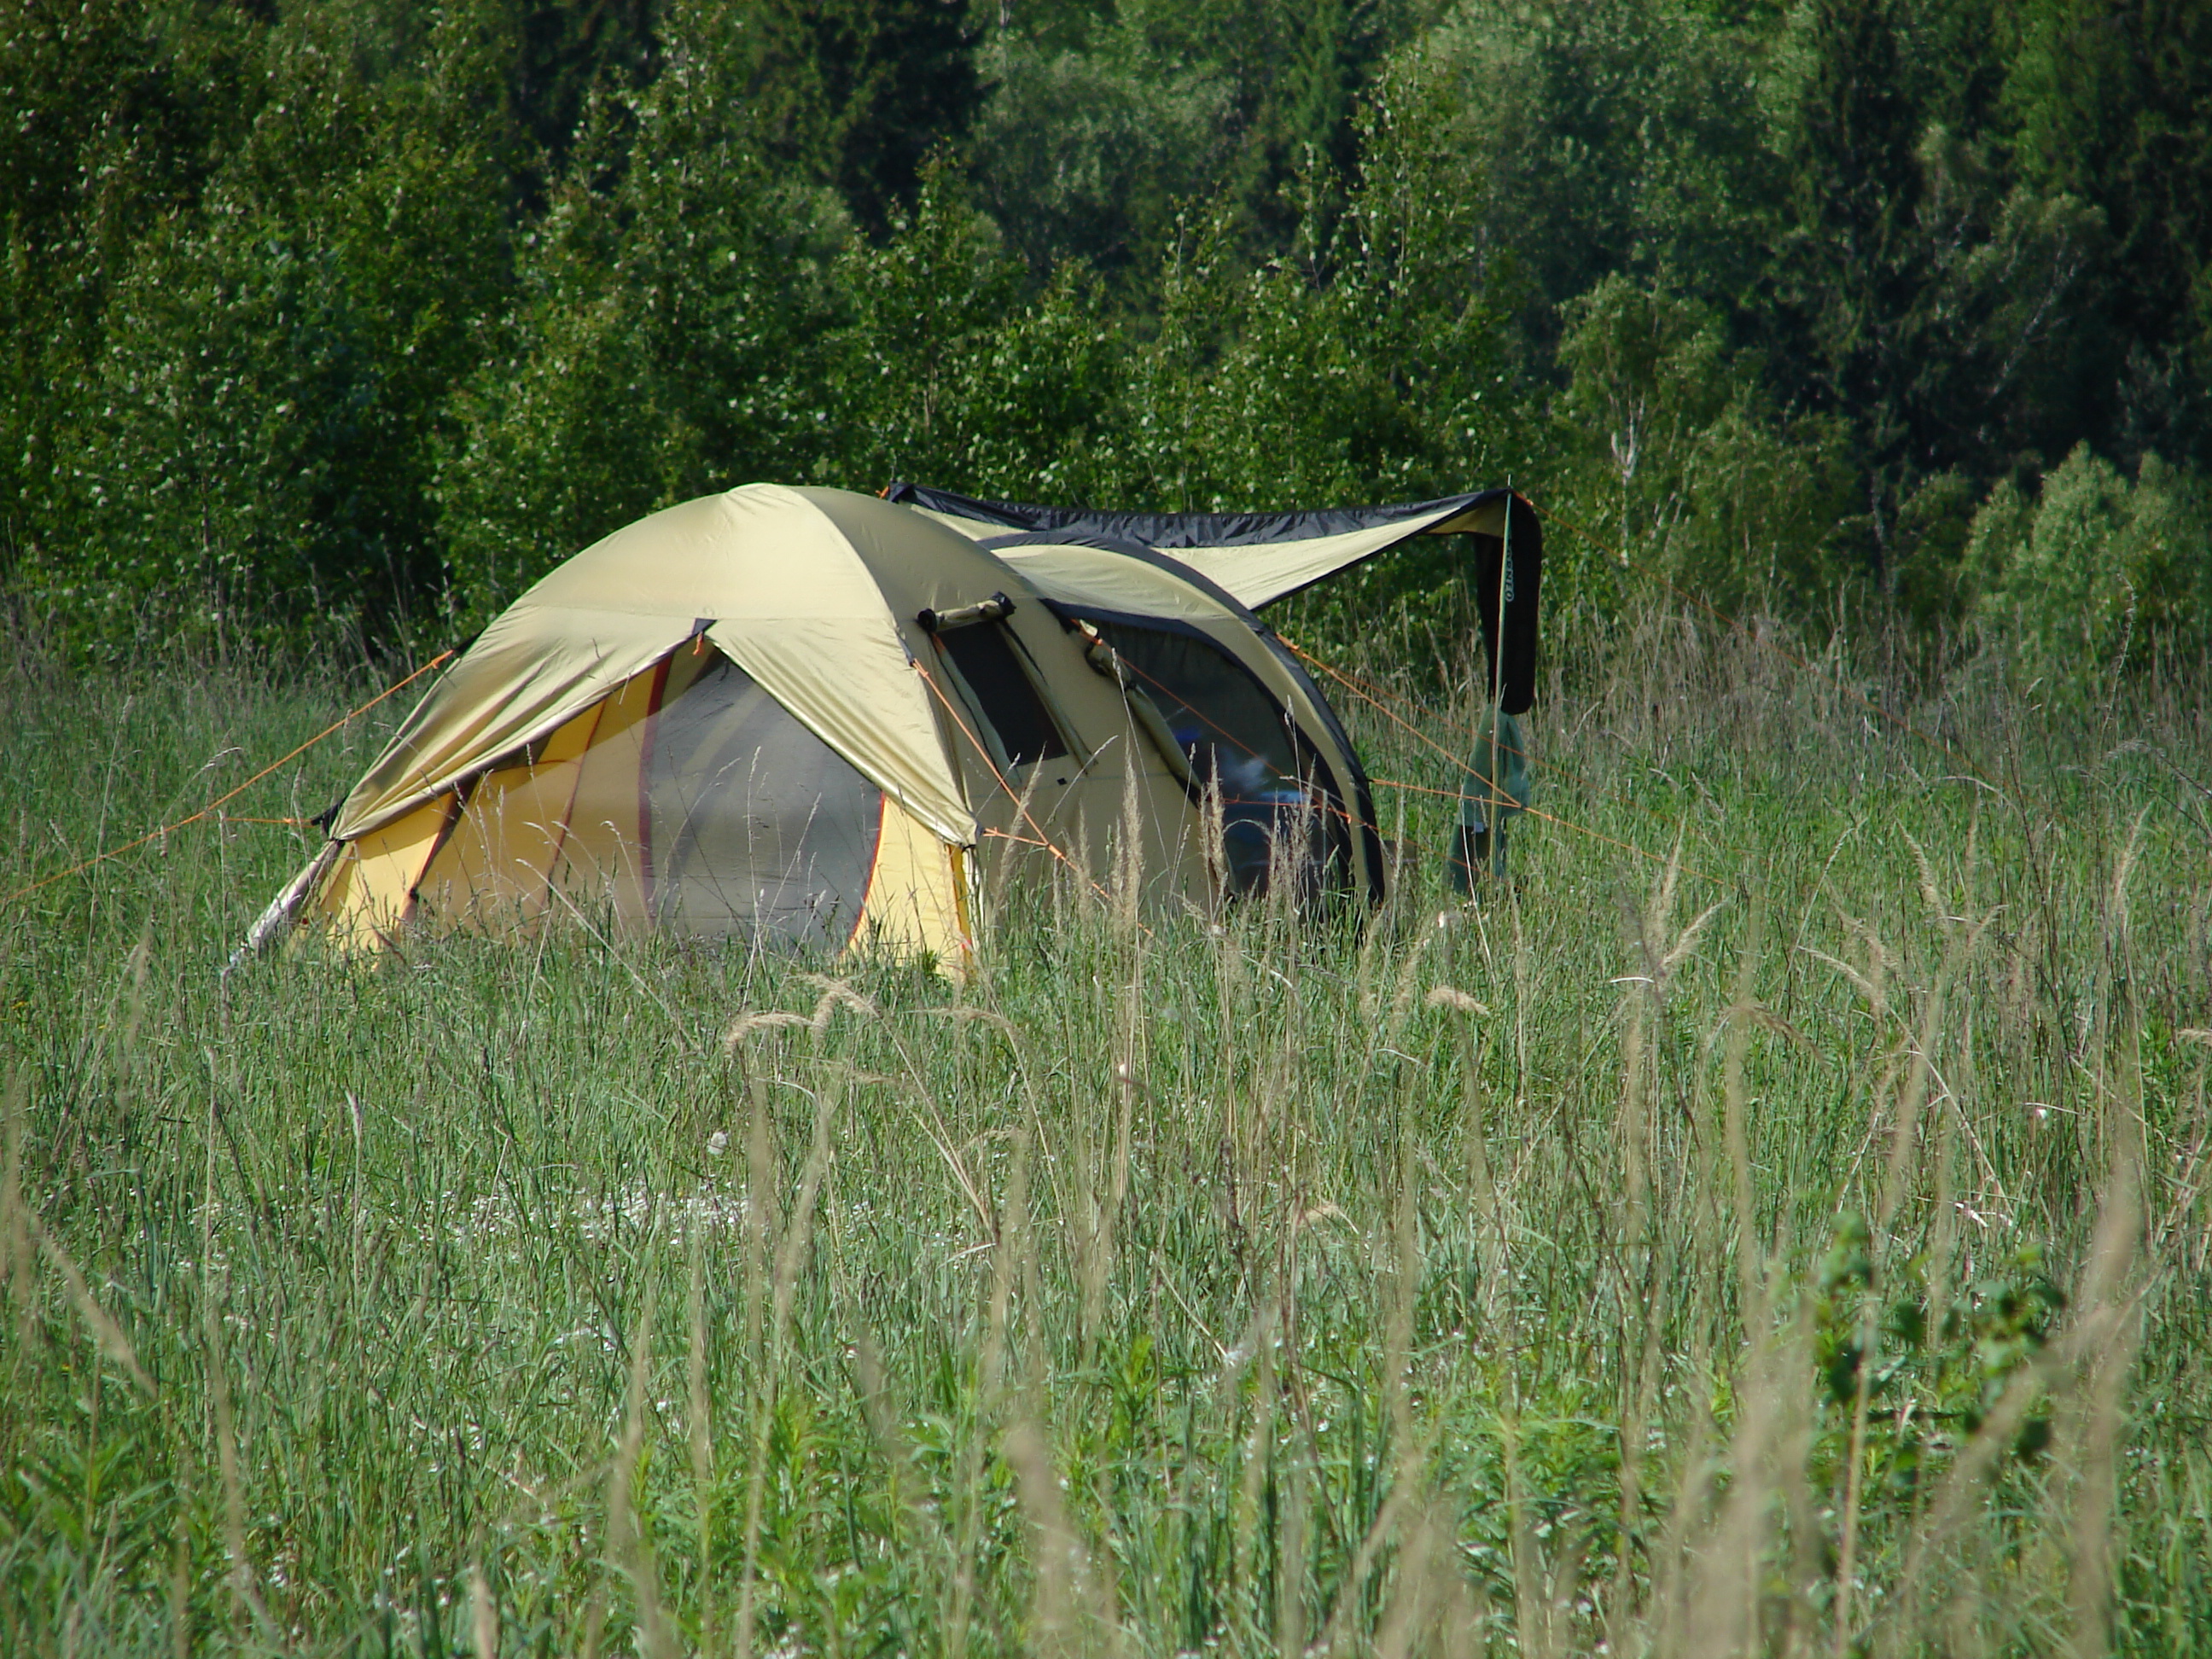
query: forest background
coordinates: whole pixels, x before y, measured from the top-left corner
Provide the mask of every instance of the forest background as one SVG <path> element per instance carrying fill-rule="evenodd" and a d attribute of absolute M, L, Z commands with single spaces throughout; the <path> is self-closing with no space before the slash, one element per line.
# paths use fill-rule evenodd
<path fill-rule="evenodd" d="M 2172 0 L 759 0 L 756 3 L 10 0 L 1 13 L 0 590 L 77 656 L 114 659 L 156 641 L 299 647 L 343 636 L 373 654 L 473 628 L 550 564 L 653 507 L 755 479 L 874 488 L 901 476 L 975 493 L 1132 507 L 1203 509 L 1414 499 L 1510 481 L 1585 534 L 1553 538 L 1553 594 L 1609 613 L 1640 574 L 1816 631 L 1871 606 L 1936 640 L 2006 636 L 2028 659 L 2081 675 L 2203 647 L 2212 600 L 2206 472 L 2212 450 L 2212 7 Z M 1340 591 L 1336 623 L 1449 580 L 1443 562 L 1405 561 Z"/>

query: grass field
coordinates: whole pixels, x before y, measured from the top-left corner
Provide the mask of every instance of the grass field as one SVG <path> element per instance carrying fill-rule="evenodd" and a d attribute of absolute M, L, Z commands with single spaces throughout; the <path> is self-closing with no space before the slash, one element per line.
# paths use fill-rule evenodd
<path fill-rule="evenodd" d="M 2205 1199 L 2212 735 L 2200 696 L 2129 686 L 2069 714 L 1971 668 L 1916 702 L 1873 672 L 1805 672 L 1768 648 L 1658 616 L 1569 649 L 1530 726 L 1541 811 L 1520 833 L 1511 891 L 1442 921 L 1440 798 L 1377 790 L 1417 866 L 1364 933 L 1252 906 L 1216 927 L 1057 893 L 1013 907 L 970 983 L 560 933 L 525 949 L 426 944 L 394 963 L 225 958 L 307 844 L 283 823 L 199 824 L 1 908 L 0 1651 L 332 1654 L 2010 1653 L 2212 1652 L 2212 1205 Z M 235 668 L 70 678 L 20 651 L 0 677 L 0 893 L 195 810 L 374 690 L 342 679 L 268 684 Z M 230 805 L 259 819 L 307 817 L 357 772 L 399 711 L 387 704 Z M 1379 778 L 1431 788 L 1451 781 L 1441 756 L 1348 692 L 1338 700 Z M 1417 690 L 1378 644 L 1362 672 Z"/>

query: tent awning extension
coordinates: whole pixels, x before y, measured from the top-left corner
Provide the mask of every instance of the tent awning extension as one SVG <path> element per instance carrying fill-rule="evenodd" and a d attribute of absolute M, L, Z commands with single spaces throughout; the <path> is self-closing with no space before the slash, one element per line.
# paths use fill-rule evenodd
<path fill-rule="evenodd" d="M 1528 501 L 1509 489 L 1496 489 L 1421 502 L 1285 513 L 1163 514 L 1105 511 L 980 499 L 900 481 L 884 491 L 884 498 L 916 509 L 980 542 L 993 543 L 1012 532 L 1029 540 L 1101 546 L 1135 544 L 1193 568 L 1248 608 L 1257 610 L 1419 536 L 1465 534 L 1475 538 L 1478 554 L 1470 578 L 1493 652 L 1502 645 L 1501 701 L 1508 712 L 1522 712 L 1533 701 L 1542 545 L 1541 528 Z"/>

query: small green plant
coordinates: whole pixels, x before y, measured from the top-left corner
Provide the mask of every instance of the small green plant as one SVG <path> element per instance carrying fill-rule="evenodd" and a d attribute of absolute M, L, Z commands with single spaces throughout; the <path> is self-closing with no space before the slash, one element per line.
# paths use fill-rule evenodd
<path fill-rule="evenodd" d="M 2045 1273 L 2041 1247 L 2024 1243 L 1950 1292 L 1932 1281 L 1928 1260 L 1914 1256 L 1887 1273 L 1877 1270 L 1872 1234 L 1863 1216 L 1842 1216 L 1813 1281 L 1813 1352 L 1826 1407 L 1826 1452 L 1841 1471 L 1856 1435 L 1866 1465 L 1898 1498 L 1908 1498 L 1976 1433 L 2012 1386 L 2036 1387 L 2033 1370 L 2067 1304 L 2064 1293 Z M 2051 1437 L 2051 1401 L 2041 1396 L 2021 1416 L 2007 1449 L 2013 1458 L 2031 1463 L 2048 1448 Z"/>

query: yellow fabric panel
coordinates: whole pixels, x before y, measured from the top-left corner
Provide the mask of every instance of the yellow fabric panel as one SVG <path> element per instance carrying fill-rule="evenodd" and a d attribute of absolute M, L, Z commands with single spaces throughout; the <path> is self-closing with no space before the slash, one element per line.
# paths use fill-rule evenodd
<path fill-rule="evenodd" d="M 862 954 L 880 951 L 899 957 L 930 951 L 942 968 L 956 975 L 964 971 L 971 946 L 965 860 L 959 848 L 950 846 L 885 795 L 875 865 L 860 918 L 848 948 Z"/>
<path fill-rule="evenodd" d="M 958 936 L 972 949 L 975 928 L 973 896 L 974 870 L 969 850 L 957 846 L 947 846 L 946 854 L 951 872 L 955 915 Z"/>
<path fill-rule="evenodd" d="M 642 931 L 651 920 L 644 887 L 643 786 L 649 714 L 656 706 L 669 665 L 664 664 L 625 682 L 601 704 L 589 747 L 580 755 L 565 837 L 553 870 L 553 881 L 569 902 L 593 921 L 609 913 L 625 929 Z M 554 908 L 568 908 L 556 898 Z"/>
<path fill-rule="evenodd" d="M 536 763 L 504 768 L 485 775 L 468 793 L 453 830 L 416 884 L 423 919 L 441 929 L 464 926 L 484 931 L 506 931 L 526 927 L 545 911 L 553 868 L 563 846 L 585 753 L 591 744 L 604 706 L 601 702 L 568 720 L 548 738 Z"/>
<path fill-rule="evenodd" d="M 454 803 L 452 795 L 442 795 L 349 844 L 307 908 L 311 915 L 326 918 L 334 942 L 345 950 L 367 948 L 388 940 L 412 915 L 416 884 L 446 831 Z"/>
<path fill-rule="evenodd" d="M 258 952 L 289 933 L 293 947 L 296 949 L 302 937 L 298 929 L 303 908 L 313 903 L 329 885 L 327 878 L 342 859 L 350 858 L 353 849 L 347 844 L 326 840 L 308 863 L 299 872 L 258 918 L 240 948 L 241 953 Z"/>

